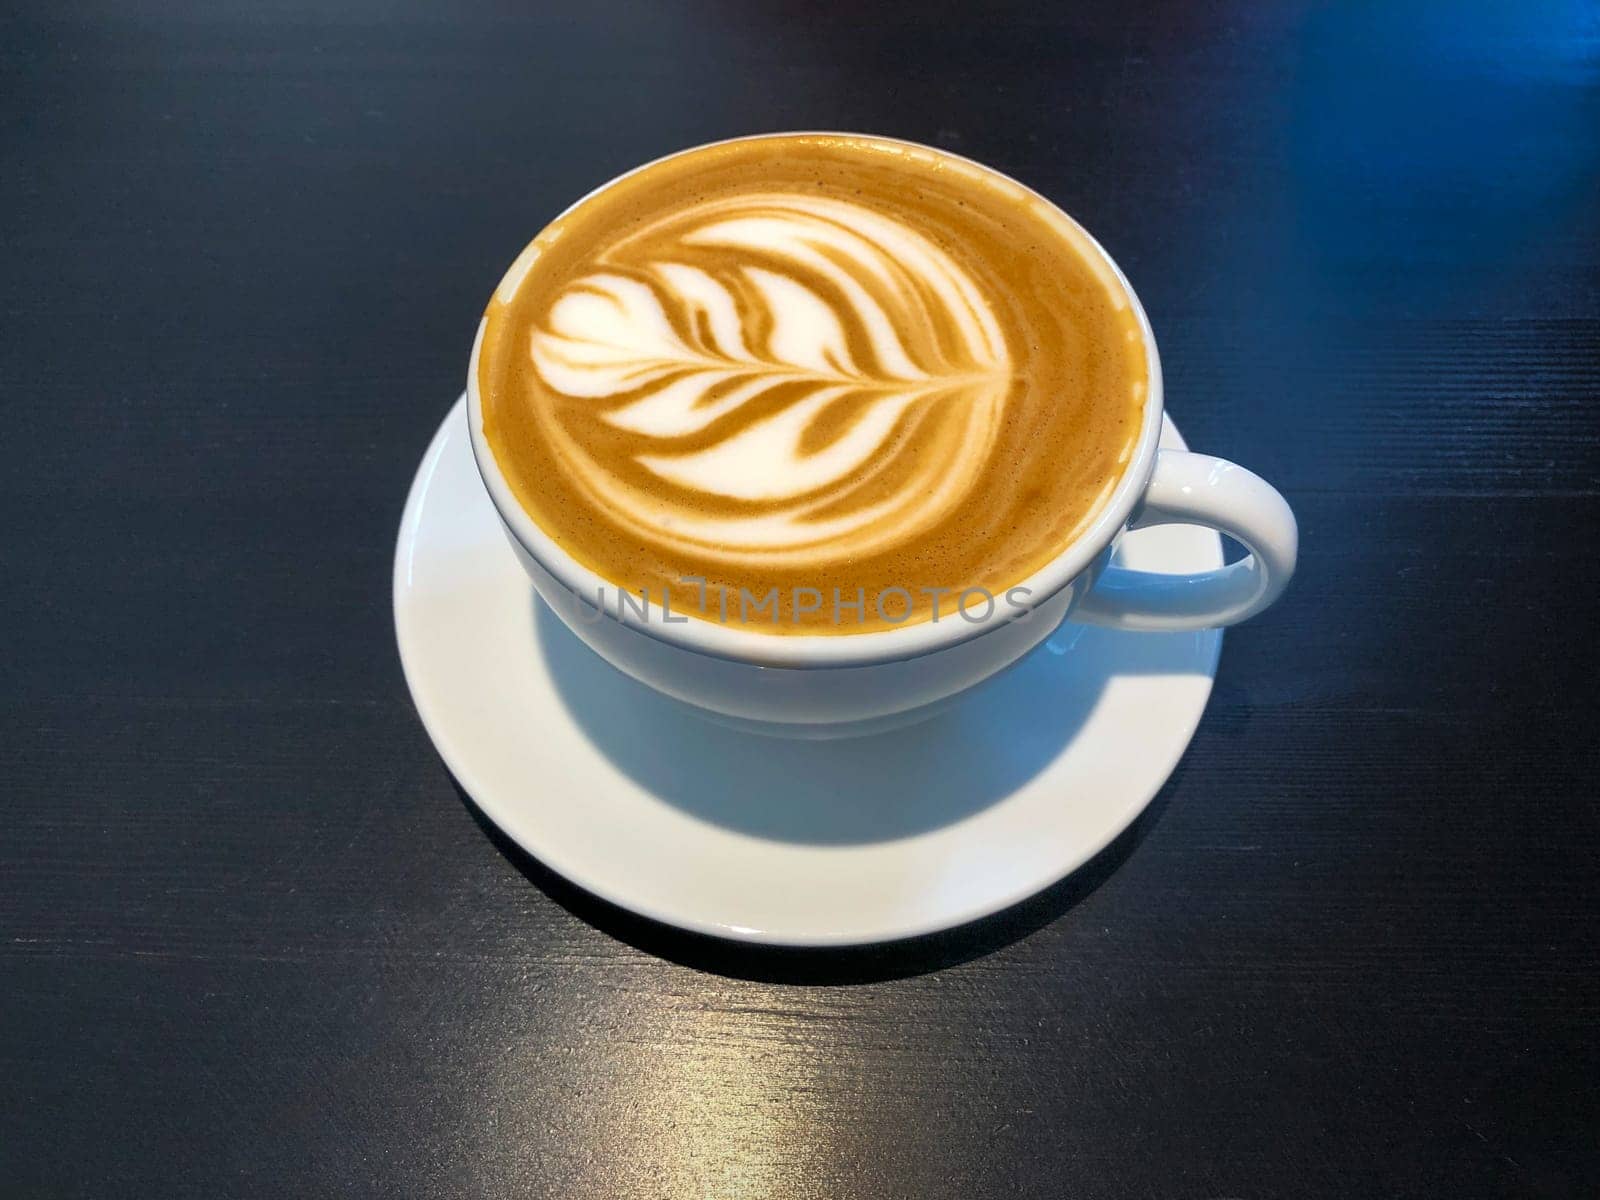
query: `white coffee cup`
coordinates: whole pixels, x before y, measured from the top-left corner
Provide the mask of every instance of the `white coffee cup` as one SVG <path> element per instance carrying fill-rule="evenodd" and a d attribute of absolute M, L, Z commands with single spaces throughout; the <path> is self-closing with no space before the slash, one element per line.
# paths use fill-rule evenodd
<path fill-rule="evenodd" d="M 1040 570 L 1017 584 L 1028 598 L 1026 611 L 1001 603 L 940 619 L 869 632 L 813 635 L 770 633 L 759 624 L 723 623 L 715 610 L 647 619 L 626 606 L 604 603 L 618 588 L 573 559 L 530 517 L 517 500 L 485 439 L 478 371 L 483 325 L 473 345 L 466 388 L 472 447 L 479 471 L 514 549 L 548 607 L 605 660 L 633 677 L 718 719 L 765 732 L 812 738 L 862 733 L 916 719 L 1007 667 L 1047 638 L 1063 619 L 1130 630 L 1181 631 L 1232 625 L 1261 612 L 1281 594 L 1296 567 L 1297 523 L 1284 497 L 1258 476 L 1224 459 L 1158 447 L 1163 417 L 1163 386 L 1157 345 L 1138 297 L 1110 256 L 1085 232 L 1085 239 L 1123 287 L 1142 332 L 1150 380 L 1138 442 L 1125 472 L 1094 522 Z M 1171 575 L 1130 570 L 1110 563 L 1118 539 L 1128 529 L 1164 524 L 1209 526 L 1240 541 L 1250 553 L 1238 562 L 1200 574 Z M 591 192 L 595 196 L 634 171 Z"/>

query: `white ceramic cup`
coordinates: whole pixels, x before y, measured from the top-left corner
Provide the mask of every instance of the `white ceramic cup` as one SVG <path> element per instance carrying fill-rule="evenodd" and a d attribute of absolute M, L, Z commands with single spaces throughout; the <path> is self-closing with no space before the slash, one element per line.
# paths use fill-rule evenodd
<path fill-rule="evenodd" d="M 569 556 L 521 507 L 485 439 L 478 366 L 483 330 L 481 322 L 469 363 L 467 395 L 472 448 L 481 475 L 514 549 L 548 607 L 603 658 L 632 677 L 717 719 L 760 731 L 808 738 L 866 733 L 919 718 L 1018 660 L 1067 620 L 1140 631 L 1181 631 L 1231 625 L 1259 613 L 1280 595 L 1295 569 L 1299 534 L 1292 511 L 1279 492 L 1250 471 L 1217 457 L 1157 448 L 1163 419 L 1163 386 L 1157 346 L 1140 301 L 1111 257 L 1085 231 L 1084 239 L 1124 288 L 1142 333 L 1150 373 L 1142 427 L 1127 469 L 1093 524 L 1038 572 L 1021 582 L 1030 605 L 1024 620 L 1008 605 L 874 632 L 804 636 L 764 632 L 761 626 L 676 614 L 674 621 L 646 620 L 619 606 L 594 603 L 617 588 Z M 1164 524 L 1207 525 L 1236 539 L 1248 549 L 1247 557 L 1211 572 L 1176 575 L 1142 572 L 1110 564 L 1116 542 L 1127 529 Z M 574 208 L 635 172 L 629 172 L 578 201 Z M 519 258 L 507 280 L 528 268 Z"/>

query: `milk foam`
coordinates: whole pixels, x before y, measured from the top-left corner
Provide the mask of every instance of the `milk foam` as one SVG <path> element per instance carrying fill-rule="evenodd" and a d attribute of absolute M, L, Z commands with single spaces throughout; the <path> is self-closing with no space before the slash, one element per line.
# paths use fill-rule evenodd
<path fill-rule="evenodd" d="M 990 453 L 1013 373 L 1004 335 L 978 287 L 954 259 L 923 233 L 874 210 L 835 197 L 753 192 L 692 205 L 630 234 L 557 296 L 529 341 L 532 366 L 545 387 L 562 399 L 547 426 L 566 469 L 611 515 L 657 546 L 745 563 L 837 560 L 903 541 L 959 503 Z M 646 479 L 588 451 L 580 424 L 593 420 L 626 437 L 626 460 L 644 470 Z"/>

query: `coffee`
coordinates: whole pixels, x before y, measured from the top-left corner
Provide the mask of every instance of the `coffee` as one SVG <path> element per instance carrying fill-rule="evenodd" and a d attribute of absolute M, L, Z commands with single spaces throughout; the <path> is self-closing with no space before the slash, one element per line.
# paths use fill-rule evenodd
<path fill-rule="evenodd" d="M 545 228 L 509 271 L 487 310 L 478 367 L 485 440 L 527 514 L 571 556 L 623 592 L 670 601 L 674 615 L 747 621 L 771 633 L 851 634 L 947 616 L 972 588 L 999 597 L 1051 560 L 1092 522 L 1128 465 L 1140 432 L 1148 375 L 1143 339 L 1126 291 L 1083 233 L 1038 196 L 979 166 L 908 144 L 841 135 L 786 135 L 734 141 L 675 156 L 623 177 Z"/>

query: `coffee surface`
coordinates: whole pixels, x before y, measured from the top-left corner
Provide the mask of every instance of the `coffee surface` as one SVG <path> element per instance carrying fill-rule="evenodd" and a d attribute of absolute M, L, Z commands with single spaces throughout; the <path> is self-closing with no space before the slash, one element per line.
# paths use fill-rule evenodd
<path fill-rule="evenodd" d="M 646 166 L 587 199 L 543 231 L 510 269 L 486 312 L 478 372 L 487 442 L 522 506 L 560 546 L 615 587 L 657 602 L 670 591 L 672 612 L 776 633 L 856 633 L 950 615 L 968 588 L 1000 597 L 1062 551 L 1093 519 L 1123 473 L 1139 435 L 1148 379 L 1142 337 L 1125 291 L 1079 230 L 1042 199 L 981 167 L 909 144 L 833 135 L 791 135 L 732 141 Z"/>

